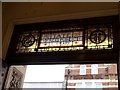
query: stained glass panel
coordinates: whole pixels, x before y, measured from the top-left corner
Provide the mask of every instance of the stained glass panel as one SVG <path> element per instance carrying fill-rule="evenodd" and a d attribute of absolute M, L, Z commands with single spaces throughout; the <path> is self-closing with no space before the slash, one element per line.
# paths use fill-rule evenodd
<path fill-rule="evenodd" d="M 74 38 L 73 43 L 74 47 L 76 45 L 82 45 L 83 44 L 83 40 L 81 39 L 83 39 L 82 34 L 83 36 L 83 32 L 74 32 L 73 35 L 73 40 Z"/>
<path fill-rule="evenodd" d="M 68 32 L 60 32 L 48 33 L 50 34 L 46 33 L 42 34 L 42 38 L 40 42 L 41 42 L 39 47 L 43 49 L 38 50 L 39 52 L 50 51 L 64 51 L 68 50 L 66 51 L 73 50 L 80 50 L 81 48 L 79 47 L 83 47 L 83 31 L 68 31 L 70 32 L 66 31 Z M 46 49 L 47 47 L 47 51 Z"/>
<path fill-rule="evenodd" d="M 85 40 L 85 45 L 87 48 L 88 49 L 112 49 L 113 47 L 113 39 L 112 30 L 112 26 L 108 25 L 110 26 L 105 25 L 107 26 L 95 27 L 88 27 L 87 31 L 86 29 Z"/>
<path fill-rule="evenodd" d="M 90 50 L 107 49 L 112 49 L 113 47 L 113 38 L 112 25 L 98 25 L 94 26 L 88 26 L 80 28 L 81 27 L 69 28 L 58 29 L 46 30 L 42 30 L 40 34 L 37 29 L 36 31 L 31 31 L 23 32 L 19 37 L 18 45 L 17 46 L 17 53 L 30 52 L 44 52 L 61 51 L 66 51 L 83 50 Z"/>
<path fill-rule="evenodd" d="M 38 40 L 39 36 L 38 31 L 30 31 L 26 32 L 22 32 L 24 33 L 20 35 L 17 47 L 17 52 L 16 50 L 17 53 L 24 52 L 35 52 L 35 48 L 37 48 L 38 44 Z"/>

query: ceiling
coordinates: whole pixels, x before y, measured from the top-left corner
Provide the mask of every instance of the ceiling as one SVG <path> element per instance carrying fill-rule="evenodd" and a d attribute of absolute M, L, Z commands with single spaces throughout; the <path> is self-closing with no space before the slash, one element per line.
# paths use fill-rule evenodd
<path fill-rule="evenodd" d="M 10 24 L 11 20 L 13 20 L 19 18 L 27 18 L 49 16 L 57 15 L 68 14 L 81 12 L 96 11 L 102 10 L 117 9 L 118 7 L 118 3 L 114 2 L 71 2 L 73 3 L 69 2 L 36 2 L 38 3 L 34 2 L 35 3 L 28 2 L 30 3 L 26 2 L 5 2 L 1 5 L 3 5 L 2 11 L 3 19 L 2 17 L 3 26 L 2 24 L 3 29 L 2 36 L 3 34 L 3 38 L 4 40 L 5 33 L 9 24 Z"/>

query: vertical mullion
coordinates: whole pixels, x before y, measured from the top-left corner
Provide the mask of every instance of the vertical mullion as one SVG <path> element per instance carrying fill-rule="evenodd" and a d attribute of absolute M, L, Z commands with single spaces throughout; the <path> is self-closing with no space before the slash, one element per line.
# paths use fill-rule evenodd
<path fill-rule="evenodd" d="M 42 31 L 38 32 L 38 45 L 36 50 L 37 52 L 39 48 L 41 43 L 42 38 L 42 34 L 44 34 L 40 32 Z"/>
<path fill-rule="evenodd" d="M 59 51 L 60 50 L 62 46 L 61 45 L 61 39 L 60 37 L 60 43 L 59 41 L 60 45 Z M 60 35 L 60 32 L 59 33 Z"/>
<path fill-rule="evenodd" d="M 49 37 L 50 35 L 49 40 L 49 47 L 50 47 L 51 39 L 52 34 L 49 33 Z M 49 48 L 49 49 L 50 49 L 50 48 Z"/>
<path fill-rule="evenodd" d="M 88 47 L 88 28 L 86 26 L 84 29 L 85 34 L 84 32 L 83 37 L 85 38 L 83 38 L 85 43 L 86 45 L 87 43 L 87 47 L 85 44 L 84 46 L 85 49 L 89 48 Z"/>
<path fill-rule="evenodd" d="M 74 37 L 73 38 L 74 31 L 72 31 L 72 46 L 73 48 Z"/>
<path fill-rule="evenodd" d="M 107 30 L 108 28 L 108 36 L 107 34 L 108 38 L 108 44 L 109 46 L 109 41 L 111 34 L 110 36 L 111 31 L 110 33 L 111 29 L 108 25 Z"/>

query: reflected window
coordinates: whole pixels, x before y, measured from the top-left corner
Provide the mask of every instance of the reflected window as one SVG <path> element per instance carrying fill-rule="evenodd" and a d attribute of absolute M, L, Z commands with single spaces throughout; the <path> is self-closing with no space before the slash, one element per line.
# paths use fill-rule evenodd
<path fill-rule="evenodd" d="M 81 82 L 77 83 L 76 84 L 76 90 L 79 90 L 80 88 L 84 88 L 83 85 L 83 83 Z"/>
<path fill-rule="evenodd" d="M 92 84 L 94 83 L 90 82 L 85 82 L 85 87 L 83 88 L 93 88 L 93 85 Z"/>
<path fill-rule="evenodd" d="M 102 88 L 102 82 L 96 82 L 94 83 L 95 85 L 94 84 L 95 87 L 93 88 Z M 101 89 L 101 90 L 102 90 L 103 89 Z"/>

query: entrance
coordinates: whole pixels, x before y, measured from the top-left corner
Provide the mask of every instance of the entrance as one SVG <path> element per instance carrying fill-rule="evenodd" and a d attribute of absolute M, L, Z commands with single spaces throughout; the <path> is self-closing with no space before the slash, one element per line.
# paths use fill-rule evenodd
<path fill-rule="evenodd" d="M 23 84 L 25 75 L 26 67 L 28 66 L 23 66 L 26 65 L 51 65 L 66 64 L 68 65 L 65 70 L 65 75 L 63 75 L 65 79 L 64 78 L 65 81 L 63 85 L 65 89 L 72 88 L 74 89 L 82 87 L 83 88 L 90 88 L 88 87 L 95 88 L 97 87 L 102 88 L 118 88 L 118 71 L 117 64 L 118 66 L 119 57 L 118 52 L 119 48 L 118 23 L 118 16 L 108 16 L 104 17 L 99 17 L 86 19 L 68 20 L 59 21 L 51 22 L 38 23 L 21 25 L 15 25 L 13 33 L 6 58 L 7 62 L 10 66 L 9 70 L 13 71 L 12 72 L 8 72 L 9 75 L 7 83 L 5 83 L 5 87 L 8 88 L 23 87 Z M 111 70 L 116 71 L 115 73 L 111 73 Z M 21 72 L 21 69 L 23 70 L 24 67 L 24 73 Z M 15 67 L 10 65 L 19 65 L 20 66 L 15 66 Z M 114 67 L 117 67 L 113 69 L 110 69 Z M 116 66 L 112 66 L 110 65 L 115 65 Z M 21 68 L 20 65 L 23 65 Z M 19 67 L 19 69 L 17 68 L 16 67 Z"/>

